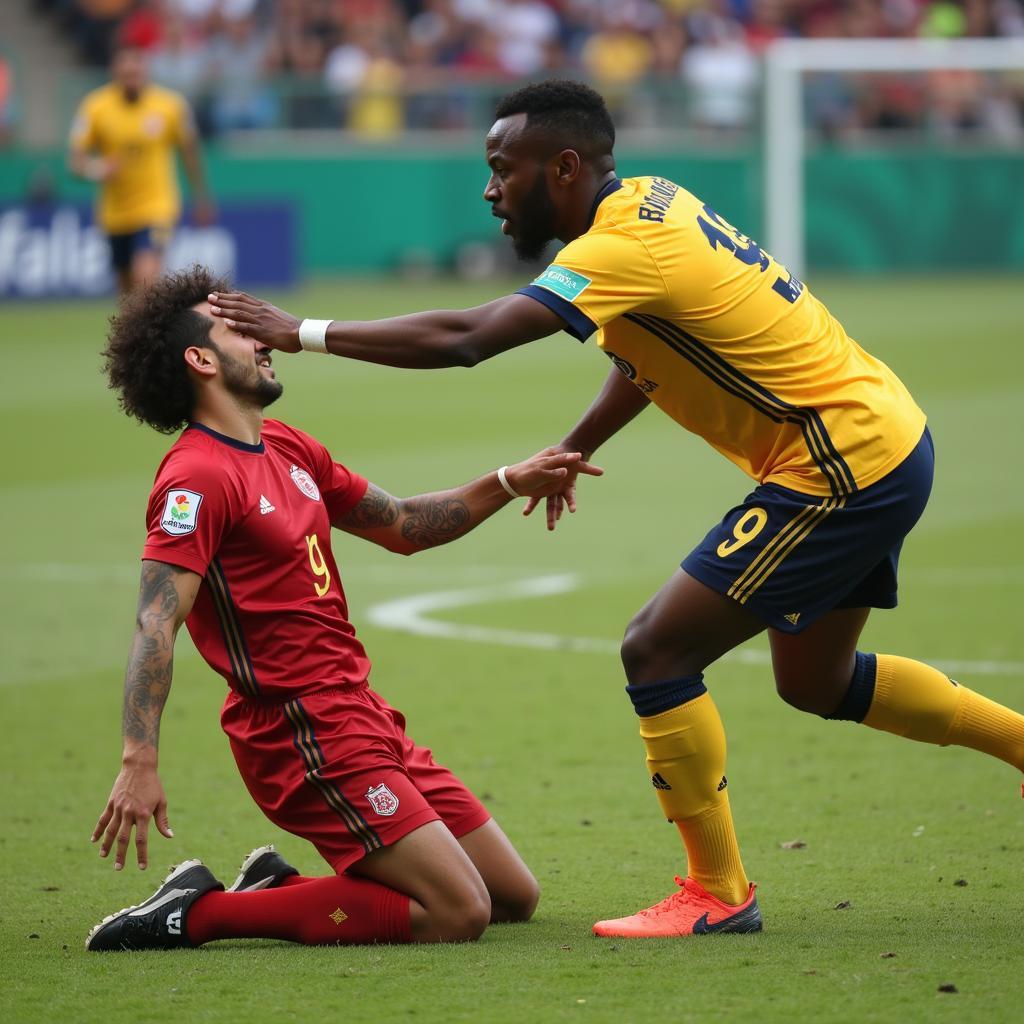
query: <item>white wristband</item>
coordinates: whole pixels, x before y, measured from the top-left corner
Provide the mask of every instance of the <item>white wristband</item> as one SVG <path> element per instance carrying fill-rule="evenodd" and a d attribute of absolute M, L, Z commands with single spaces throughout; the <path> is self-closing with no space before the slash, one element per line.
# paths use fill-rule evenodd
<path fill-rule="evenodd" d="M 513 498 L 519 498 L 523 496 L 519 494 L 512 488 L 507 479 L 506 474 L 508 466 L 502 466 L 497 470 L 497 474 L 499 482 L 507 494 Z"/>
<path fill-rule="evenodd" d="M 328 353 L 326 338 L 327 329 L 333 321 L 318 319 L 303 319 L 299 326 L 299 337 L 300 345 L 303 350 L 324 353 Z"/>

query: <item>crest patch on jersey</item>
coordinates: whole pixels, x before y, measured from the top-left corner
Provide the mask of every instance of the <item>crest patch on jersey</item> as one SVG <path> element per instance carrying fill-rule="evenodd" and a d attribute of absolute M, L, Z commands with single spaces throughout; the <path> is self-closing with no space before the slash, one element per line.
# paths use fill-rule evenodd
<path fill-rule="evenodd" d="M 297 488 L 307 497 L 314 501 L 319 501 L 321 496 L 318 488 L 315 482 L 308 472 L 294 464 L 290 467 L 290 475 Z"/>
<path fill-rule="evenodd" d="M 164 532 L 172 536 L 178 536 L 191 533 L 196 529 L 198 513 L 203 497 L 200 493 L 181 488 L 168 491 L 164 510 L 161 518 L 160 525 Z"/>
<path fill-rule="evenodd" d="M 545 271 L 534 280 L 533 284 L 545 289 L 570 302 L 574 302 L 592 282 L 590 279 L 576 272 L 552 263 Z"/>
<path fill-rule="evenodd" d="M 385 816 L 391 816 L 396 812 L 399 806 L 399 800 L 385 784 L 382 783 L 369 789 L 366 795 L 371 805 L 378 815 Z"/>

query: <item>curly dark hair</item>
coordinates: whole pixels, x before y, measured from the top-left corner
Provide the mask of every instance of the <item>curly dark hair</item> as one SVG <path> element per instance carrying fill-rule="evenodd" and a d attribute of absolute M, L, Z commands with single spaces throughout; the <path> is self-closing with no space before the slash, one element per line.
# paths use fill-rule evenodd
<path fill-rule="evenodd" d="M 527 125 L 531 128 L 537 127 L 590 157 L 610 155 L 615 141 L 615 127 L 603 98 L 598 92 L 583 83 L 561 79 L 554 79 L 527 85 L 504 97 L 498 104 L 495 111 L 496 120 L 522 113 L 527 114 Z"/>
<path fill-rule="evenodd" d="M 187 347 L 198 344 L 216 349 L 208 336 L 214 321 L 195 312 L 192 307 L 206 300 L 211 292 L 226 290 L 226 282 L 207 268 L 196 265 L 187 270 L 163 276 L 147 286 L 134 289 L 123 298 L 116 314 L 111 317 L 107 345 L 102 354 L 109 387 L 119 393 L 119 404 L 125 413 L 163 433 L 172 433 L 184 426 L 190 418 L 195 400 L 194 390 L 182 356 Z"/>

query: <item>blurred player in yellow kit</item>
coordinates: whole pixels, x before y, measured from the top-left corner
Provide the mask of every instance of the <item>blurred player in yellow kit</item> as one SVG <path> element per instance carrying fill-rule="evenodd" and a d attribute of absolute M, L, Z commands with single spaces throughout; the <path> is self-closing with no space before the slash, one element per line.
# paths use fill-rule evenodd
<path fill-rule="evenodd" d="M 109 238 L 112 262 L 121 294 L 156 277 L 162 270 L 163 254 L 181 214 L 181 198 L 177 180 L 175 153 L 180 152 L 192 191 L 196 222 L 209 223 L 214 213 L 207 191 L 191 109 L 182 95 L 149 82 L 146 55 L 139 47 L 122 46 L 113 57 L 111 82 L 89 93 L 80 104 L 70 135 L 69 167 L 75 174 L 100 185 L 95 219 Z"/>
<path fill-rule="evenodd" d="M 661 177 L 618 178 L 613 157 L 614 127 L 600 95 L 579 83 L 551 81 L 526 86 L 501 101 L 485 144 L 490 174 L 483 196 L 521 256 L 536 259 L 554 237 L 566 243 L 554 262 L 519 292 L 472 309 L 426 312 L 372 322 L 302 320 L 241 292 L 211 296 L 211 309 L 238 332 L 285 351 L 311 350 L 403 367 L 467 366 L 563 329 L 583 342 L 591 337 L 614 365 L 599 396 L 557 447 L 589 455 L 651 404 L 706 441 L 754 480 L 753 490 L 716 523 L 629 624 L 620 650 L 630 699 L 638 716 L 650 779 L 665 817 L 677 825 L 688 860 L 672 895 L 637 913 L 595 924 L 600 936 L 635 938 L 760 931 L 763 919 L 742 862 L 727 795 L 725 732 L 703 675 L 726 651 L 767 630 L 778 695 L 798 709 L 924 742 L 973 748 L 1024 771 L 1024 716 L 993 702 L 921 661 L 857 649 L 870 609 L 895 607 L 900 547 L 926 506 L 932 483 L 934 451 L 924 414 L 893 370 L 861 348 L 803 283 L 693 194 Z M 548 527 L 553 529 L 563 507 L 576 507 L 572 480 L 560 494 L 547 499 Z"/>

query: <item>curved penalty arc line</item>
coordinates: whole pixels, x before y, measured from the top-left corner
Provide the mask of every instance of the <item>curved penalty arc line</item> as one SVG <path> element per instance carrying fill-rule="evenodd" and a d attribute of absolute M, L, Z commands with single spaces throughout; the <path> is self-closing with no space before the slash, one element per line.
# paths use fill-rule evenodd
<path fill-rule="evenodd" d="M 618 644 L 606 639 L 564 636 L 559 634 L 448 622 L 430 617 L 435 612 L 509 600 L 545 597 L 569 593 L 580 588 L 580 578 L 576 573 L 543 576 L 490 585 L 422 593 L 372 605 L 367 611 L 367 620 L 380 627 L 419 636 L 545 650 L 559 650 L 606 654 L 618 652 Z"/>
<path fill-rule="evenodd" d="M 423 637 L 493 644 L 539 650 L 618 655 L 621 643 L 608 638 L 583 637 L 450 622 L 431 617 L 436 612 L 502 601 L 553 596 L 569 593 L 580 588 L 582 580 L 577 573 L 566 573 L 543 576 L 484 586 L 427 592 L 372 605 L 367 611 L 368 621 L 383 628 Z M 764 666 L 769 660 L 767 652 L 756 650 L 742 649 L 728 653 L 728 660 Z"/>
<path fill-rule="evenodd" d="M 607 638 L 570 636 L 554 633 L 475 625 L 446 621 L 432 617 L 437 612 L 503 601 L 555 596 L 579 590 L 583 582 L 577 573 L 562 573 L 481 586 L 425 592 L 374 604 L 367 609 L 367 621 L 382 628 L 423 637 L 541 650 L 608 655 L 619 655 L 620 642 Z M 978 660 L 927 659 L 946 672 L 983 675 L 1024 675 L 1024 662 Z M 768 650 L 742 647 L 726 654 L 722 661 L 762 667 L 771 663 Z"/>

